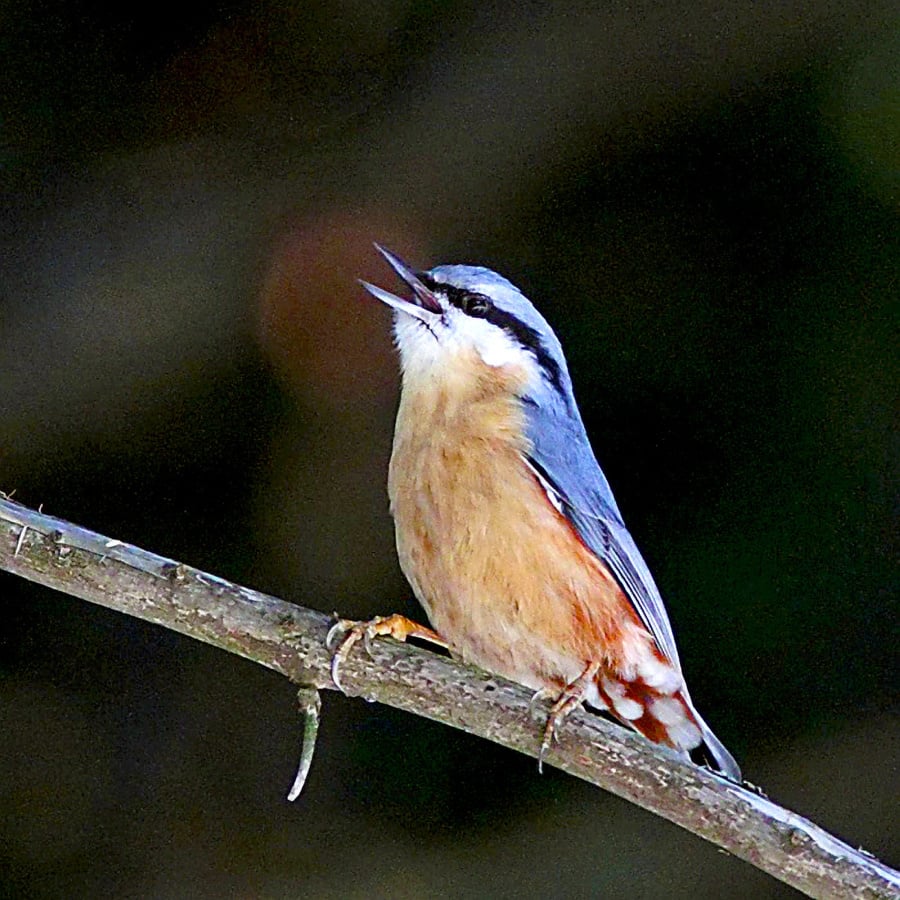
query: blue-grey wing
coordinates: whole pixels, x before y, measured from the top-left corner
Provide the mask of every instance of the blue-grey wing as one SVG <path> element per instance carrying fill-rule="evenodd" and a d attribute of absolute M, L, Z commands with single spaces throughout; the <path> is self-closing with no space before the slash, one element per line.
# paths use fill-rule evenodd
<path fill-rule="evenodd" d="M 552 382 L 544 381 L 531 385 L 529 393 L 522 398 L 530 447 L 527 462 L 554 505 L 569 521 L 586 546 L 609 568 L 663 654 L 680 672 L 680 665 L 671 626 L 656 584 L 623 521 L 608 483 L 595 458 L 573 397 L 568 374 L 563 365 Z M 734 759 L 692 707 L 694 717 L 703 734 L 704 744 L 716 768 L 736 783 L 741 783 L 740 769 Z M 682 687 L 683 697 L 690 704 L 687 688 Z"/>
<path fill-rule="evenodd" d="M 671 626 L 659 592 L 646 564 L 624 523 L 608 483 L 595 458 L 582 423 L 573 402 L 567 409 L 559 409 L 551 403 L 533 403 L 526 399 L 525 407 L 531 450 L 528 460 L 554 505 L 567 517 L 583 541 L 609 568 L 665 656 L 680 670 L 680 665 Z"/>

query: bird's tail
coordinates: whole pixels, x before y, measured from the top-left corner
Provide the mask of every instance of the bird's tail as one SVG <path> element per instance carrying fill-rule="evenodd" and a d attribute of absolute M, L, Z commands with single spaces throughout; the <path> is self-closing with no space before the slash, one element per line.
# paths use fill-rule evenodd
<path fill-rule="evenodd" d="M 736 761 L 732 755 L 724 746 L 697 712 L 691 707 L 694 717 L 702 732 L 704 742 L 695 750 L 700 756 L 702 761 L 730 780 L 740 785 L 742 781 L 741 771 Z"/>
<path fill-rule="evenodd" d="M 649 684 L 641 677 L 626 681 L 613 676 L 607 671 L 598 674 L 596 686 L 601 699 L 610 713 L 624 724 L 633 728 L 651 741 L 669 746 L 701 760 L 730 780 L 741 784 L 741 772 L 735 760 L 696 711 L 685 688 L 673 691 Z"/>

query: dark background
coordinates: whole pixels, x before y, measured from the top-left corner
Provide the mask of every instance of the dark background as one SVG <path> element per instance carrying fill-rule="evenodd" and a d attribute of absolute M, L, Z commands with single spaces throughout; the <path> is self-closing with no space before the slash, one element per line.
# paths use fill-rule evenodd
<path fill-rule="evenodd" d="M 449 261 L 489 265 L 509 277 L 546 313 L 565 345 L 587 427 L 626 517 L 666 596 L 694 699 L 722 739 L 770 796 L 896 864 L 898 791 L 895 408 L 900 24 L 890 2 L 546 4 L 363 2 L 186 4 L 175 17 L 159 5 L 49 2 L 0 6 L 0 487 L 19 501 L 288 599 L 351 616 L 417 610 L 396 564 L 384 485 L 398 387 L 387 312 L 356 287 L 356 277 L 396 286 L 370 242 L 376 239 L 423 267 Z M 18 897 L 417 897 L 432 896 L 789 897 L 792 891 L 651 815 L 517 755 L 424 721 L 328 693 L 318 754 L 303 798 L 287 804 L 301 733 L 292 686 L 268 671 L 190 640 L 3 575 L 0 644 L 0 893 Z"/>

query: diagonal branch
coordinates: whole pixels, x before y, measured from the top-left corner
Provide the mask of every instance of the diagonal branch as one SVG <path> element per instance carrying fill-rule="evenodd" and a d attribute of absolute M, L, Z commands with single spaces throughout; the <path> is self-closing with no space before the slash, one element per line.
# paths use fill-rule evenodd
<path fill-rule="evenodd" d="M 291 604 L 0 498 L 0 568 L 68 594 L 153 622 L 267 666 L 307 689 L 334 689 L 325 638 L 332 619 L 324 614 Z M 546 762 L 618 795 L 687 829 L 811 896 L 823 898 L 900 898 L 900 874 L 862 851 L 855 850 L 811 822 L 750 791 L 731 784 L 624 729 L 588 713 L 574 712 L 566 721 L 559 740 L 546 754 Z M 529 711 L 529 691 L 498 677 L 412 646 L 378 639 L 370 656 L 354 651 L 341 667 L 341 679 L 348 692 L 454 726 L 536 758 L 545 710 Z"/>

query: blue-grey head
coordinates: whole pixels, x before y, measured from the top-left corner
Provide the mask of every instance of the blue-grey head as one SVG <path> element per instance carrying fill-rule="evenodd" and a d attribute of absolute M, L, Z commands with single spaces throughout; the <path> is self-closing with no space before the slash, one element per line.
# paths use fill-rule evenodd
<path fill-rule="evenodd" d="M 488 368 L 514 367 L 526 377 L 512 380 L 525 413 L 526 435 L 533 449 L 528 460 L 557 499 L 572 509 L 588 507 L 619 521 L 620 515 L 609 486 L 593 454 L 574 396 L 570 377 L 560 342 L 543 316 L 519 289 L 489 268 L 464 265 L 444 265 L 418 273 L 393 254 L 376 244 L 377 249 L 411 290 L 412 297 L 404 298 L 366 282 L 360 282 L 370 293 L 395 310 L 395 334 L 404 373 L 404 384 L 434 384 L 443 377 L 467 378 L 466 366 L 453 366 L 454 359 L 470 358 L 473 351 Z"/>
<path fill-rule="evenodd" d="M 405 298 L 363 281 L 368 292 L 395 310 L 395 333 L 404 373 L 404 384 L 434 384 L 443 377 L 467 378 L 466 366 L 453 366 L 452 360 L 476 355 L 487 367 L 501 368 L 510 366 L 527 375 L 524 379 L 512 379 L 525 414 L 526 435 L 533 449 L 528 459 L 557 500 L 571 510 L 590 509 L 593 513 L 619 522 L 620 514 L 607 482 L 593 454 L 575 399 L 563 350 L 550 325 L 530 301 L 509 280 L 482 266 L 444 265 L 418 273 L 393 254 L 376 244 L 377 249 L 411 290 L 412 297 Z"/>
<path fill-rule="evenodd" d="M 547 401 L 552 394 L 567 407 L 571 401 L 571 384 L 561 346 L 548 323 L 528 299 L 509 281 L 487 268 L 464 265 L 445 265 L 421 272 L 414 271 L 396 256 L 376 244 L 377 249 L 411 290 L 411 297 L 403 298 L 366 282 L 360 282 L 371 294 L 395 310 L 395 334 L 405 374 L 439 376 L 439 369 L 452 358 L 472 352 L 487 366 L 498 368 L 512 365 L 528 374 L 522 391 L 534 400 Z"/>

